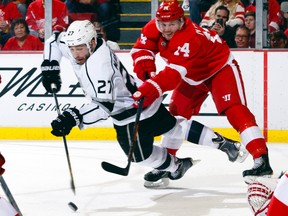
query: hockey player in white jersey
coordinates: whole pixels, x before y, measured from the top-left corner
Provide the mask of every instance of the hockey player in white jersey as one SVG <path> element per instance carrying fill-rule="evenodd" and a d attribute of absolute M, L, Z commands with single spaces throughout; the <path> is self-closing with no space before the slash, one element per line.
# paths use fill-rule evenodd
<path fill-rule="evenodd" d="M 103 39 L 97 38 L 97 34 L 94 27 L 90 21 L 85 20 L 83 21 L 74 21 L 65 32 L 53 34 L 45 43 L 44 54 L 44 60 L 41 65 L 43 85 L 48 92 L 53 93 L 52 86 L 56 86 L 58 92 L 61 87 L 60 69 L 59 62 L 63 56 L 69 59 L 73 67 L 76 76 L 86 96 L 90 99 L 91 103 L 84 106 L 79 109 L 73 108 L 67 109 L 52 122 L 52 134 L 56 136 L 68 135 L 71 129 L 75 126 L 84 129 L 100 121 L 111 117 L 117 134 L 117 139 L 124 152 L 128 154 L 130 141 L 135 119 L 136 110 L 132 96 L 142 81 L 129 74 L 118 58 Z M 146 186 L 164 178 L 175 180 L 181 178 L 185 173 L 193 165 L 193 161 L 190 157 L 181 159 L 169 153 L 169 149 L 178 149 L 182 143 L 184 139 L 197 144 L 201 143 L 221 150 L 228 154 L 229 161 L 244 160 L 247 155 L 240 147 L 240 143 L 227 139 L 214 131 L 196 121 L 186 119 L 172 116 L 162 103 L 162 98 L 158 98 L 152 105 L 143 108 L 140 120 L 136 146 L 133 157 L 133 161 L 141 165 L 154 168 L 158 173 L 149 173 L 145 175 Z M 154 137 L 159 135 L 163 135 L 162 146 L 153 145 Z"/>

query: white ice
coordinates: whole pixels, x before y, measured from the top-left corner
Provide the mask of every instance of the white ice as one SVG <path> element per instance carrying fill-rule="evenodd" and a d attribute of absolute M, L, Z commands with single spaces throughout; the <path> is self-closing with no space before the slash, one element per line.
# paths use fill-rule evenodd
<path fill-rule="evenodd" d="M 106 161 L 122 167 L 127 166 L 127 159 L 116 142 L 110 141 L 72 141 L 68 139 L 68 145 L 73 174 L 76 187 L 76 196 L 70 188 L 70 176 L 64 146 L 62 140 L 52 141 L 0 141 L 0 150 L 6 159 L 5 167 L 6 171 L 3 176 L 24 216 L 132 216 L 238 216 L 253 216 L 246 201 L 246 194 L 247 186 L 242 179 L 242 171 L 251 168 L 253 164 L 251 155 L 243 164 L 229 162 L 225 153 L 218 150 L 191 144 L 185 143 L 179 151 L 177 156 L 182 157 L 190 156 L 194 159 L 201 159 L 200 163 L 190 169 L 182 179 L 175 181 L 170 181 L 170 186 L 166 189 L 153 190 L 144 188 L 143 183 L 143 176 L 150 168 L 133 164 L 127 177 L 106 172 L 101 167 L 101 162 Z M 270 156 L 270 162 L 276 175 L 287 168 L 288 160 L 288 145 L 279 143 L 268 144 Z M 66 205 L 72 200 L 78 207 L 78 211 L 74 212 Z M 4 192 L 0 189 L 0 195 L 5 197 Z"/>

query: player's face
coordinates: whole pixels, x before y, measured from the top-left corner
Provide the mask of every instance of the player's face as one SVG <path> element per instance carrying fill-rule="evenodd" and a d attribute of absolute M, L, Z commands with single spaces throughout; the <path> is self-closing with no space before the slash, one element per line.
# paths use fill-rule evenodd
<path fill-rule="evenodd" d="M 84 64 L 90 55 L 89 51 L 86 44 L 81 44 L 83 45 L 74 46 L 70 46 L 69 48 L 72 54 L 72 55 L 76 61 L 76 63 L 81 65 Z"/>
<path fill-rule="evenodd" d="M 158 20 L 157 22 L 159 30 L 162 34 L 163 36 L 166 40 L 170 40 L 177 31 L 181 28 L 182 24 L 183 23 L 179 20 L 172 21 L 168 22 L 163 22 Z"/>

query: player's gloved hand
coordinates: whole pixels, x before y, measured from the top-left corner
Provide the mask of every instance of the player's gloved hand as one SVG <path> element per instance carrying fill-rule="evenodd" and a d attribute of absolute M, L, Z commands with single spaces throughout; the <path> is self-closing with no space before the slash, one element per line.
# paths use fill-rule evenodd
<path fill-rule="evenodd" d="M 158 97 L 162 96 L 162 91 L 159 85 L 154 81 L 150 79 L 149 79 L 142 84 L 133 95 L 132 98 L 136 101 L 138 101 L 140 98 L 145 97 L 145 99 L 143 103 L 143 107 L 146 107 L 151 105 Z M 133 106 L 138 107 L 138 105 L 136 102 Z"/>
<path fill-rule="evenodd" d="M 143 107 L 146 107 L 150 105 L 166 91 L 174 89 L 180 82 L 182 78 L 179 72 L 169 67 L 165 67 L 165 69 L 161 71 L 154 77 L 145 81 L 137 90 L 133 95 L 132 98 L 137 101 L 141 98 L 145 96 L 144 104 L 143 102 Z M 135 104 L 135 107 L 137 107 L 137 104 Z"/>
<path fill-rule="evenodd" d="M 2 78 L 0 74 L 0 84 L 2 82 Z"/>
<path fill-rule="evenodd" d="M 68 135 L 73 127 L 76 126 L 80 125 L 82 122 L 83 118 L 78 109 L 74 108 L 70 108 L 66 110 L 54 120 L 51 122 L 52 129 L 51 133 L 55 136 L 57 136 Z"/>
<path fill-rule="evenodd" d="M 0 153 L 0 177 L 5 171 L 4 167 L 3 169 L 2 166 L 4 165 L 5 161 L 5 160 L 4 156 Z"/>
<path fill-rule="evenodd" d="M 44 60 L 41 65 L 42 77 L 42 83 L 48 93 L 53 93 L 53 89 L 51 88 L 51 84 L 55 84 L 56 88 L 56 92 L 58 92 L 61 88 L 61 82 L 60 71 L 60 67 L 58 61 L 54 60 L 50 61 L 48 60 Z"/>
<path fill-rule="evenodd" d="M 137 52 L 132 54 L 134 70 L 135 74 L 136 72 L 137 77 L 143 81 L 155 76 L 156 74 L 156 70 L 155 59 L 153 55 L 150 52 L 143 50 Z"/>

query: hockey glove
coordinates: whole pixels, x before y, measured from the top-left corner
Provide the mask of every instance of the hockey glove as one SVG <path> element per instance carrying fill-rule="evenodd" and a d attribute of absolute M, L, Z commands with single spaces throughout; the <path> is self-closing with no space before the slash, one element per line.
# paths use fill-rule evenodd
<path fill-rule="evenodd" d="M 56 86 L 56 92 L 58 92 L 61 88 L 61 82 L 60 71 L 60 67 L 58 61 L 54 60 L 50 61 L 48 60 L 44 60 L 41 65 L 42 75 L 42 83 L 48 93 L 53 93 L 53 89 L 51 88 L 51 84 L 55 84 Z"/>
<path fill-rule="evenodd" d="M 135 74 L 136 72 L 137 77 L 143 81 L 155 76 L 156 72 L 155 58 L 154 57 L 150 52 L 143 50 L 137 52 L 132 54 L 134 70 Z"/>
<path fill-rule="evenodd" d="M 5 160 L 4 156 L 0 153 L 0 176 L 4 173 L 5 169 L 1 167 L 4 165 L 5 161 Z"/>
<path fill-rule="evenodd" d="M 55 136 L 59 136 L 68 135 L 73 127 L 76 126 L 80 125 L 82 122 L 83 118 L 79 111 L 75 108 L 70 108 L 65 111 L 54 120 L 51 122 L 52 129 L 51 133 Z"/>
<path fill-rule="evenodd" d="M 150 79 L 144 82 L 137 90 L 133 95 L 132 98 L 137 101 L 144 96 L 145 98 L 143 106 L 144 107 L 150 106 L 158 97 L 162 96 L 163 92 L 174 89 L 179 83 L 181 80 L 181 76 L 178 71 L 175 70 L 169 67 L 166 67 L 166 68 L 153 78 Z M 137 107 L 137 104 L 135 104 L 135 107 Z"/>

